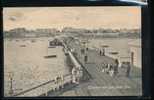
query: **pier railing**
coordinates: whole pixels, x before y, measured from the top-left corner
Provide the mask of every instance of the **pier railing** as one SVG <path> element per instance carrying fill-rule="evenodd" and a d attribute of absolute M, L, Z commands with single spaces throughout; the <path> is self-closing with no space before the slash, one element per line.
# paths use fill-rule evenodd
<path fill-rule="evenodd" d="M 48 92 L 48 91 L 53 90 L 61 85 L 63 85 L 67 83 L 70 83 L 72 81 L 72 77 L 71 74 L 66 74 L 65 76 L 64 74 L 64 79 L 62 83 L 57 84 L 56 85 L 55 80 L 51 80 L 36 86 L 29 89 L 23 91 L 14 95 L 12 95 L 16 97 L 17 95 L 17 97 L 20 96 L 18 97 L 27 96 L 38 96 Z"/>

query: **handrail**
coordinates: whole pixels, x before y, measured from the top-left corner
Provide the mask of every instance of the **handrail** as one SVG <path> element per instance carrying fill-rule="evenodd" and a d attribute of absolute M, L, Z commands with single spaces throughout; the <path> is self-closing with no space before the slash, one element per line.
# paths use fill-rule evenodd
<path fill-rule="evenodd" d="M 48 84 L 54 82 L 54 78 L 53 80 L 51 80 L 41 84 L 29 89 L 23 91 L 12 96 L 16 96 L 21 95 L 25 93 L 29 92 L 35 89 Z M 63 76 L 65 77 L 64 78 L 70 75 L 72 74 L 67 74 Z"/>

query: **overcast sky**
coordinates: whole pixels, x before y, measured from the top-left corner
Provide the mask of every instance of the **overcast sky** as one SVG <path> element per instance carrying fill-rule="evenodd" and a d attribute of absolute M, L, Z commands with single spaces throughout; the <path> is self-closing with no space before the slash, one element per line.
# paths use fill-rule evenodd
<path fill-rule="evenodd" d="M 137 7 L 128 7 L 124 6 L 122 7 L 34 7 L 36 8 L 28 7 L 22 8 L 24 7 L 5 8 L 3 10 L 3 22 L 4 30 L 7 30 L 15 28 L 24 27 L 28 29 L 45 28 L 56 28 L 61 29 L 64 27 L 86 28 L 88 29 L 93 28 L 114 28 L 112 29 L 119 28 L 129 28 L 127 29 L 136 28 L 140 28 L 141 26 L 141 10 L 139 6 Z"/>

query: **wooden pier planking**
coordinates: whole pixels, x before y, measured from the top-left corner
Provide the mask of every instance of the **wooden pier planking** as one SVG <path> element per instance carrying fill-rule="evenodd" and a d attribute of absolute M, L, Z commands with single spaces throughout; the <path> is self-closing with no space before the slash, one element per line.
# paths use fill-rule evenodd
<path fill-rule="evenodd" d="M 87 91 L 89 91 L 92 96 L 128 96 L 137 96 L 141 94 L 142 94 L 142 87 L 140 83 L 141 82 L 134 81 L 134 77 L 132 75 L 132 78 L 128 78 L 123 75 L 122 76 L 118 76 L 112 77 L 105 73 L 101 72 L 101 68 L 100 66 L 102 62 L 107 63 L 113 64 L 114 63 L 114 59 L 111 58 L 106 56 L 100 56 L 98 51 L 94 50 L 88 50 L 89 63 L 84 63 L 84 59 L 82 58 L 85 56 L 80 53 L 81 45 L 73 44 L 75 43 L 71 42 L 68 44 L 72 49 L 73 47 L 76 51 L 78 55 L 77 57 L 79 60 L 83 65 L 86 70 L 90 73 L 93 78 L 92 81 L 93 85 L 100 86 L 127 86 L 131 88 L 121 89 L 98 89 L 100 90 L 94 89 L 87 89 Z M 141 81 L 141 77 L 140 72 L 138 79 Z M 81 88 L 79 91 L 86 92 L 86 91 Z M 136 73 L 136 71 L 132 71 L 131 75 L 132 74 Z M 82 94 L 79 92 L 82 96 L 83 92 Z M 131 69 L 134 70 L 134 68 Z M 76 90 L 75 90 L 76 92 L 78 91 Z M 139 70 L 138 68 L 137 70 Z M 85 92 L 84 94 L 86 94 Z M 120 71 L 120 68 L 119 69 Z"/>

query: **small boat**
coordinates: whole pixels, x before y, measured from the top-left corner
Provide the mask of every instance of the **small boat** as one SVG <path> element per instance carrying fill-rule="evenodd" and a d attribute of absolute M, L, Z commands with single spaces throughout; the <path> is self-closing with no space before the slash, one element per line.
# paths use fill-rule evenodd
<path fill-rule="evenodd" d="M 31 40 L 32 43 L 36 42 L 36 40 Z"/>
<path fill-rule="evenodd" d="M 56 46 L 50 46 L 47 48 L 56 48 Z"/>
<path fill-rule="evenodd" d="M 16 40 L 17 43 L 19 40 Z"/>
<path fill-rule="evenodd" d="M 46 56 L 43 57 L 47 58 L 54 58 L 58 56 L 56 55 L 50 55 Z"/>
<path fill-rule="evenodd" d="M 117 53 L 119 52 L 110 52 L 110 54 L 115 55 L 119 54 Z"/>
<path fill-rule="evenodd" d="M 24 38 L 22 41 L 26 41 Z"/>
<path fill-rule="evenodd" d="M 26 45 L 20 45 L 20 47 L 26 47 Z"/>

